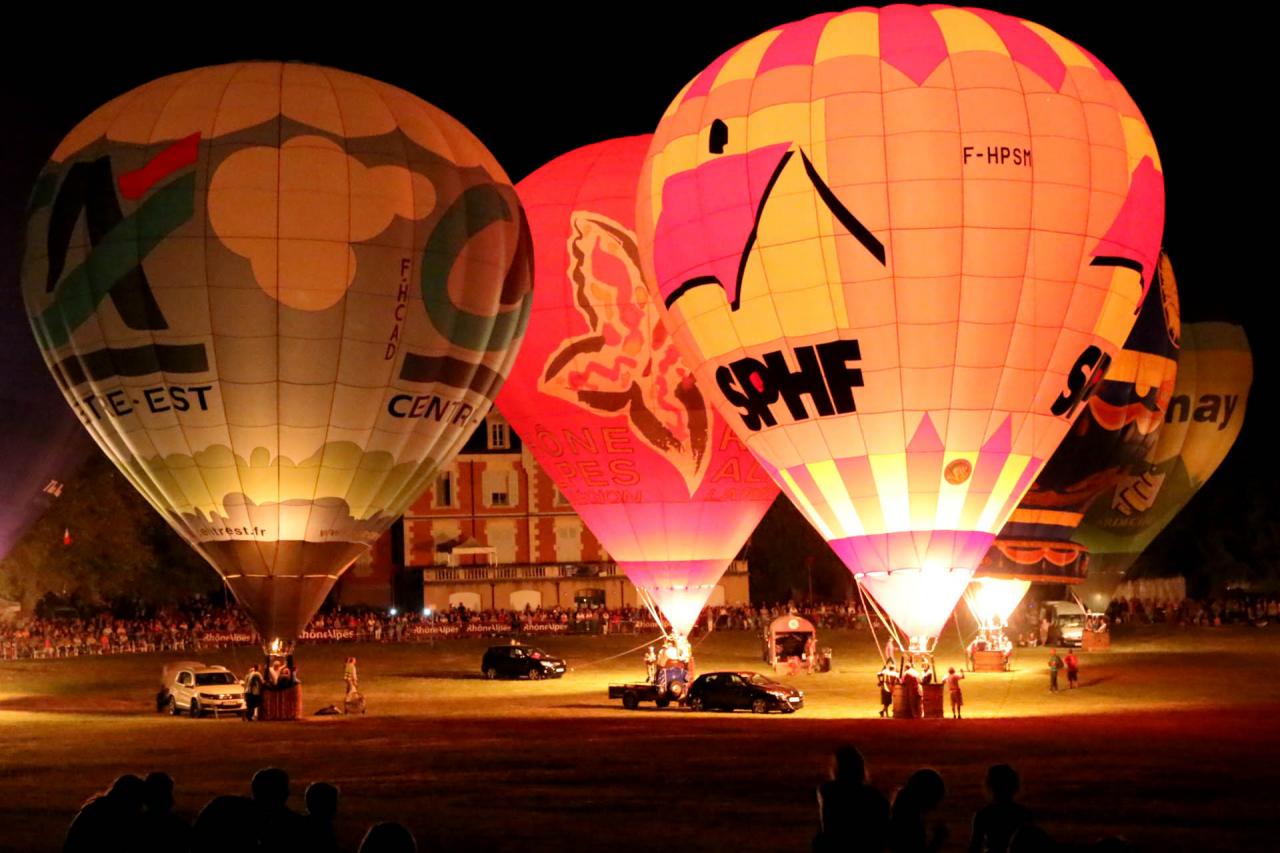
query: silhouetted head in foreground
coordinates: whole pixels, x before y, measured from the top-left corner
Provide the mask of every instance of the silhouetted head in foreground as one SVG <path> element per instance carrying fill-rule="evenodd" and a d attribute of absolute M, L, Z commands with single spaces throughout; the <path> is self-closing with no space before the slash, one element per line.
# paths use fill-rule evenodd
<path fill-rule="evenodd" d="M 931 811 L 939 805 L 945 795 L 945 787 L 942 777 L 936 770 L 927 768 L 918 770 L 911 775 L 906 784 L 897 794 L 894 800 L 895 814 L 901 809 L 922 813 Z"/>
<path fill-rule="evenodd" d="M 289 778 L 287 772 L 278 768 L 265 768 L 254 774 L 251 784 L 253 800 L 260 806 L 267 808 L 284 808 L 289 796 Z"/>
<path fill-rule="evenodd" d="M 986 786 L 993 800 L 997 802 L 1009 802 L 1015 797 L 1020 788 L 1020 780 L 1018 774 L 1010 765 L 1004 764 L 990 766 L 986 778 Z"/>
<path fill-rule="evenodd" d="M 414 838 L 408 829 L 400 824 L 392 822 L 386 822 L 373 825 L 366 834 L 360 845 L 358 853 L 417 853 L 417 846 Z"/>
<path fill-rule="evenodd" d="M 105 795 L 119 809 L 130 812 L 142 810 L 145 799 L 145 784 L 141 778 L 133 774 L 126 774 L 117 778 Z"/>
<path fill-rule="evenodd" d="M 174 784 L 173 779 L 165 772 L 151 772 L 144 781 L 144 800 L 148 811 L 152 813 L 166 813 L 172 810 L 174 803 L 173 794 Z"/>
<path fill-rule="evenodd" d="M 339 790 L 336 786 L 326 782 L 313 782 L 307 787 L 304 797 L 307 813 L 312 816 L 328 820 L 332 820 L 336 814 L 338 806 Z"/>
<path fill-rule="evenodd" d="M 839 782 L 859 785 L 866 783 L 865 759 L 857 748 L 851 745 L 845 745 L 837 748 L 833 754 L 832 765 L 832 780 Z"/>

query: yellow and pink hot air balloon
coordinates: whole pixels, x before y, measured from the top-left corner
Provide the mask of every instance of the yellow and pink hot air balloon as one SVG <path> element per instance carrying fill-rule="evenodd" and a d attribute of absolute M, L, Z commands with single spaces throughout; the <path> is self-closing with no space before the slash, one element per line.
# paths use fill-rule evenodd
<path fill-rule="evenodd" d="M 517 185 L 534 240 L 536 282 L 529 334 L 496 403 L 578 513 L 636 587 L 652 600 L 676 632 L 688 633 L 718 581 L 777 494 L 777 488 L 709 402 L 659 320 L 658 308 L 645 286 L 634 232 L 635 186 L 650 140 L 648 136 L 616 139 L 575 150 L 547 164 Z"/>
<path fill-rule="evenodd" d="M 769 30 L 722 55 L 678 93 L 657 129 L 638 188 L 637 229 L 653 295 L 702 388 L 716 388 L 715 404 L 900 630 L 921 646 L 937 635 L 995 535 L 1079 413 L 1132 327 L 1154 274 L 1163 219 L 1162 171 L 1151 133 L 1119 80 L 1090 53 L 1038 24 L 977 9 L 895 6 L 816 16 Z"/>

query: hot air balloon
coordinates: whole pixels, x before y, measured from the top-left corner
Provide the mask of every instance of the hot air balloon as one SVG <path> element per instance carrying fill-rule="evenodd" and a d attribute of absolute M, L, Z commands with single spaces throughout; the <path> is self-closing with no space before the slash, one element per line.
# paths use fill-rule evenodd
<path fill-rule="evenodd" d="M 1085 404 L 1130 331 L 1154 275 L 1163 219 L 1163 175 L 1153 139 L 1135 104 L 1112 73 L 1085 50 L 1037 24 L 980 9 L 894 6 L 822 15 L 774 28 L 725 53 L 679 92 L 659 124 L 638 189 L 637 228 L 653 294 L 702 388 L 716 388 L 715 403 L 786 493 L 829 542 L 873 599 L 919 648 L 937 636 L 990 543 Z"/>
<path fill-rule="evenodd" d="M 457 451 L 489 407 L 522 338 L 530 307 L 531 249 L 517 198 L 505 174 L 481 143 L 457 121 L 405 91 L 362 76 L 310 65 L 254 61 L 197 69 L 146 83 L 95 111 L 63 140 L 38 178 L 28 220 L 22 281 L 29 317 L 50 370 L 95 440 L 154 507 L 219 571 L 267 641 L 296 638 L 343 570 L 367 549 Z"/>
<path fill-rule="evenodd" d="M 1207 322 L 1183 325 L 1176 386 L 1153 444 L 1144 458 L 1132 465 L 1090 508 L 1077 532 L 1077 538 L 1090 550 L 1088 577 L 1079 592 L 1090 609 L 1103 610 L 1137 558 L 1214 473 L 1233 445 L 1242 428 L 1253 371 L 1251 351 L 1243 328 L 1227 323 Z"/>
<path fill-rule="evenodd" d="M 720 578 L 776 496 L 777 488 L 709 403 L 666 332 L 644 282 L 633 230 L 636 182 L 651 137 L 613 139 L 569 152 L 544 166 L 516 185 L 534 237 L 536 282 L 530 332 L 496 403 L 618 566 L 679 634 L 688 634 Z"/>
<path fill-rule="evenodd" d="M 1014 512 L 979 567 L 965 599 L 981 625 L 1004 625 L 1032 582 L 1079 584 L 1084 579 L 1088 559 L 1086 549 L 1075 538 L 1076 529 L 1090 505 L 1154 448 L 1157 433 L 1174 390 L 1181 323 L 1176 283 L 1167 255 L 1161 254 L 1154 283 L 1131 333 L 1094 394 Z"/>

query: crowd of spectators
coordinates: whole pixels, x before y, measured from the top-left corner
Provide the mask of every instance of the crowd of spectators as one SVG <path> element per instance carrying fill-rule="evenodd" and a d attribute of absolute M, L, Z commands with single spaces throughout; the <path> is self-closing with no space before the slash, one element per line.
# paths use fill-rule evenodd
<path fill-rule="evenodd" d="M 1111 602 L 1106 611 L 1109 620 L 1113 625 L 1130 624 L 1169 624 L 1183 626 L 1220 626 L 1224 624 L 1241 623 L 1263 625 L 1280 618 L 1280 598 L 1261 595 L 1248 595 L 1204 600 L 1185 598 L 1180 601 L 1136 598 L 1131 599 L 1119 598 Z"/>
<path fill-rule="evenodd" d="M 321 780 L 308 785 L 303 796 L 305 811 L 299 812 L 290 807 L 290 780 L 286 770 L 266 767 L 253 775 L 249 795 L 218 795 L 202 807 L 192 824 L 174 811 L 174 781 L 167 773 L 153 772 L 144 779 L 132 774 L 120 775 L 109 789 L 88 799 L 70 824 L 62 848 L 65 853 L 87 853 L 108 850 L 132 851 L 136 853 L 200 853 L 231 850 L 304 850 L 310 853 L 337 853 L 341 848 L 334 825 L 341 793 L 337 786 Z M 357 853 L 416 853 L 417 845 L 412 833 L 400 823 L 378 823 L 367 829 Z"/>
<path fill-rule="evenodd" d="M 67 657 L 138 652 L 195 650 L 200 648 L 200 638 L 207 635 L 250 635 L 253 630 L 250 620 L 239 608 L 218 605 L 205 598 L 195 598 L 180 607 L 160 609 L 144 615 L 134 614 L 128 618 L 117 616 L 110 608 L 87 613 L 67 607 L 31 617 L 0 624 L 0 659 Z"/>
<path fill-rule="evenodd" d="M 120 616 L 106 609 L 87 615 L 75 611 L 40 615 L 0 625 L 0 660 L 67 657 L 157 651 L 191 652 L 258 641 L 251 620 L 238 608 L 197 598 L 181 606 L 140 615 Z M 304 639 L 373 642 L 407 642 L 439 635 L 421 631 L 425 627 L 455 626 L 500 629 L 509 633 L 530 632 L 553 625 L 562 625 L 567 633 L 600 634 L 658 630 L 651 614 L 646 608 L 583 605 L 573 608 L 474 611 L 462 607 L 409 613 L 366 608 L 339 610 L 318 614 L 307 627 Z M 866 627 L 865 614 L 856 601 L 845 604 L 730 606 L 708 607 L 698 630 L 741 630 L 759 633 L 777 616 L 798 613 L 822 629 Z"/>
<path fill-rule="evenodd" d="M 192 652 L 258 641 L 251 621 L 237 606 L 200 597 L 175 607 L 118 615 L 121 610 L 101 609 L 90 613 L 68 607 L 0 624 L 0 660 L 164 651 Z M 312 641 L 408 642 L 433 638 L 448 626 L 478 629 L 479 635 L 491 628 L 496 633 L 538 632 L 557 625 L 570 634 L 634 633 L 658 629 L 648 609 L 635 607 L 610 608 L 586 604 L 571 608 L 558 607 L 522 610 L 471 610 L 461 607 L 408 613 L 367 608 L 337 609 L 316 615 L 303 638 Z M 1280 597 L 1234 596 L 1223 599 L 1168 601 L 1120 598 L 1112 602 L 1106 612 L 1110 625 L 1157 624 L 1208 626 L 1236 623 L 1266 624 L 1280 618 Z M 761 634 L 773 619 L 786 615 L 801 615 L 821 630 L 867 628 L 868 616 L 858 600 L 840 603 L 708 606 L 696 630 L 738 630 Z M 1020 645 L 1036 645 L 1042 628 L 1036 601 L 1028 600 L 1010 617 L 1007 633 Z"/>

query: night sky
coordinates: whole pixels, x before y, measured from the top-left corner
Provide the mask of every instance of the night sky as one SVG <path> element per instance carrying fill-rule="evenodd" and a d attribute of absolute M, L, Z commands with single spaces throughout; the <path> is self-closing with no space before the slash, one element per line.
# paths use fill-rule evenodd
<path fill-rule="evenodd" d="M 114 7 L 103 21 L 92 21 L 67 7 L 18 31 L 7 25 L 9 40 L 32 51 L 32 58 L 5 57 L 0 106 L 4 120 L 4 156 L 0 160 L 0 254 L 6 290 L 15 286 L 17 233 L 22 207 L 37 170 L 61 137 L 96 106 L 150 79 L 196 66 L 248 59 L 298 60 L 336 66 L 401 86 L 452 114 L 483 139 L 515 181 L 569 149 L 602 139 L 652 131 L 663 109 L 682 86 L 721 52 L 771 26 L 841 6 L 803 3 L 698 5 L 688 3 L 528 4 L 515 13 L 495 3 L 471 2 L 441 13 L 438 4 L 422 4 L 411 12 L 384 4 L 351 5 L 350 20 L 317 4 L 291 18 L 270 18 L 252 6 L 181 5 L 147 19 L 140 9 Z M 1272 133 L 1257 133 L 1274 120 L 1275 95 L 1264 88 L 1262 62 L 1277 49 L 1264 43 L 1264 25 L 1224 6 L 1115 3 L 991 2 L 992 9 L 1036 20 L 1089 49 L 1115 72 L 1144 112 L 1162 155 L 1168 204 L 1165 244 L 1177 272 L 1184 322 L 1217 319 L 1243 323 L 1255 351 L 1255 377 L 1244 433 L 1230 457 L 1190 509 L 1223 503 L 1213 493 L 1264 494 L 1279 466 L 1270 448 L 1271 372 L 1277 353 L 1263 252 L 1277 238 L 1260 233 L 1275 220 Z"/>

